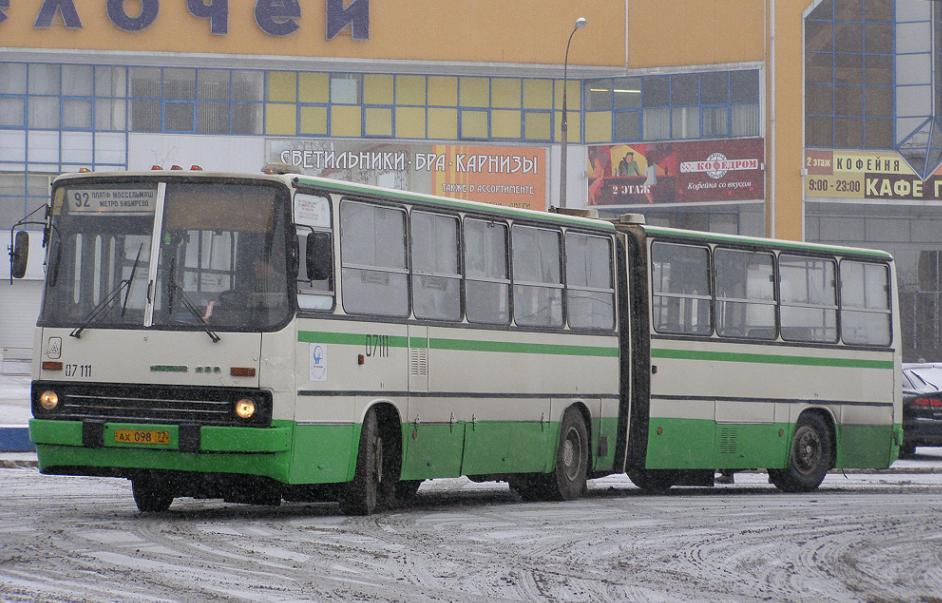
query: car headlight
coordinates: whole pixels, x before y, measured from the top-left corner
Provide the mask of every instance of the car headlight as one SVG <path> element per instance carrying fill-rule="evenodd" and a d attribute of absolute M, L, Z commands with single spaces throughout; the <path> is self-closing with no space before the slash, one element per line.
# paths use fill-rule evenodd
<path fill-rule="evenodd" d="M 244 420 L 249 420 L 255 415 L 256 409 L 256 404 L 252 399 L 245 398 L 237 401 L 234 407 L 235 414 L 240 418 Z"/>
<path fill-rule="evenodd" d="M 55 410 L 59 404 L 59 396 L 55 391 L 47 390 L 41 393 L 39 397 L 39 403 L 42 408 L 48 411 Z"/>

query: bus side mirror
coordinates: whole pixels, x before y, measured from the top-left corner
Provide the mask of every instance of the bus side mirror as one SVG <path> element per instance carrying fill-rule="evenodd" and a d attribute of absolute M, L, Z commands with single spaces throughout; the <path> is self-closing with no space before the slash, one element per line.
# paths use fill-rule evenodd
<path fill-rule="evenodd" d="M 11 259 L 11 275 L 15 278 L 23 278 L 26 272 L 29 249 L 29 234 L 25 231 L 20 231 L 15 234 L 14 245 L 10 253 Z"/>
<path fill-rule="evenodd" d="M 326 280 L 330 278 L 332 265 L 332 247 L 331 234 L 324 232 L 313 232 L 307 237 L 305 258 L 306 260 L 306 271 L 308 280 Z"/>

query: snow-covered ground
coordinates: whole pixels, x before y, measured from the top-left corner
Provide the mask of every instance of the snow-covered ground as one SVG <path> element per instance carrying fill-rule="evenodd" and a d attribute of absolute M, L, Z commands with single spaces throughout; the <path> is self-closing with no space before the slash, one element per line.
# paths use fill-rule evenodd
<path fill-rule="evenodd" d="M 332 504 L 292 504 L 273 509 L 186 499 L 175 501 L 169 513 L 142 516 L 135 511 L 127 482 L 114 479 L 40 476 L 26 468 L 0 471 L 0 600 L 167 601 L 431 600 L 700 601 L 779 601 L 936 600 L 942 589 L 942 475 L 830 475 L 819 492 L 801 495 L 778 494 L 762 474 L 737 475 L 737 484 L 709 489 L 678 489 L 665 496 L 643 496 L 622 476 L 595 481 L 586 498 L 568 503 L 523 503 L 502 484 L 476 484 L 462 478 L 423 483 L 415 507 L 366 518 L 344 518 Z"/>

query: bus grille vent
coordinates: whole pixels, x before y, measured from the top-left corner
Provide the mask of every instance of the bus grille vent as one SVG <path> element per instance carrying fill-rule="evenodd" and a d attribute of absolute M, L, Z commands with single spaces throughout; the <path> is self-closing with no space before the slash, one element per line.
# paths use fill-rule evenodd
<path fill-rule="evenodd" d="M 412 376 L 423 377 L 428 375 L 428 348 L 411 348 L 409 352 L 410 375 Z"/>
<path fill-rule="evenodd" d="M 720 443 L 719 450 L 720 454 L 735 454 L 737 450 L 737 428 L 733 427 L 720 427 Z"/>

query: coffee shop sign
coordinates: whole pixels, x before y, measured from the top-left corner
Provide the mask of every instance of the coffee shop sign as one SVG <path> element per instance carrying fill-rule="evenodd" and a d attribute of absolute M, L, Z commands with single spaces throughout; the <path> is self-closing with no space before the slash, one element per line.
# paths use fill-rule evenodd
<path fill-rule="evenodd" d="M 332 39 L 349 25 L 352 39 L 369 39 L 369 0 L 325 0 L 326 40 Z M 257 26 L 266 33 L 273 36 L 287 36 L 299 29 L 302 16 L 299 0 L 255 0 L 254 15 Z M 114 26 L 123 31 L 132 32 L 144 31 L 159 18 L 161 0 L 98 0 L 106 3 L 107 15 Z M 42 0 L 33 25 L 37 29 L 50 28 L 58 18 L 68 29 L 82 29 L 83 25 L 76 0 Z M 194 18 L 207 20 L 212 35 L 227 35 L 229 26 L 229 0 L 172 0 L 185 3 L 187 10 Z M 28 3 L 17 0 L 0 0 L 0 23 L 6 21 L 14 12 Z M 91 0 L 83 0 L 82 7 L 86 9 Z"/>

